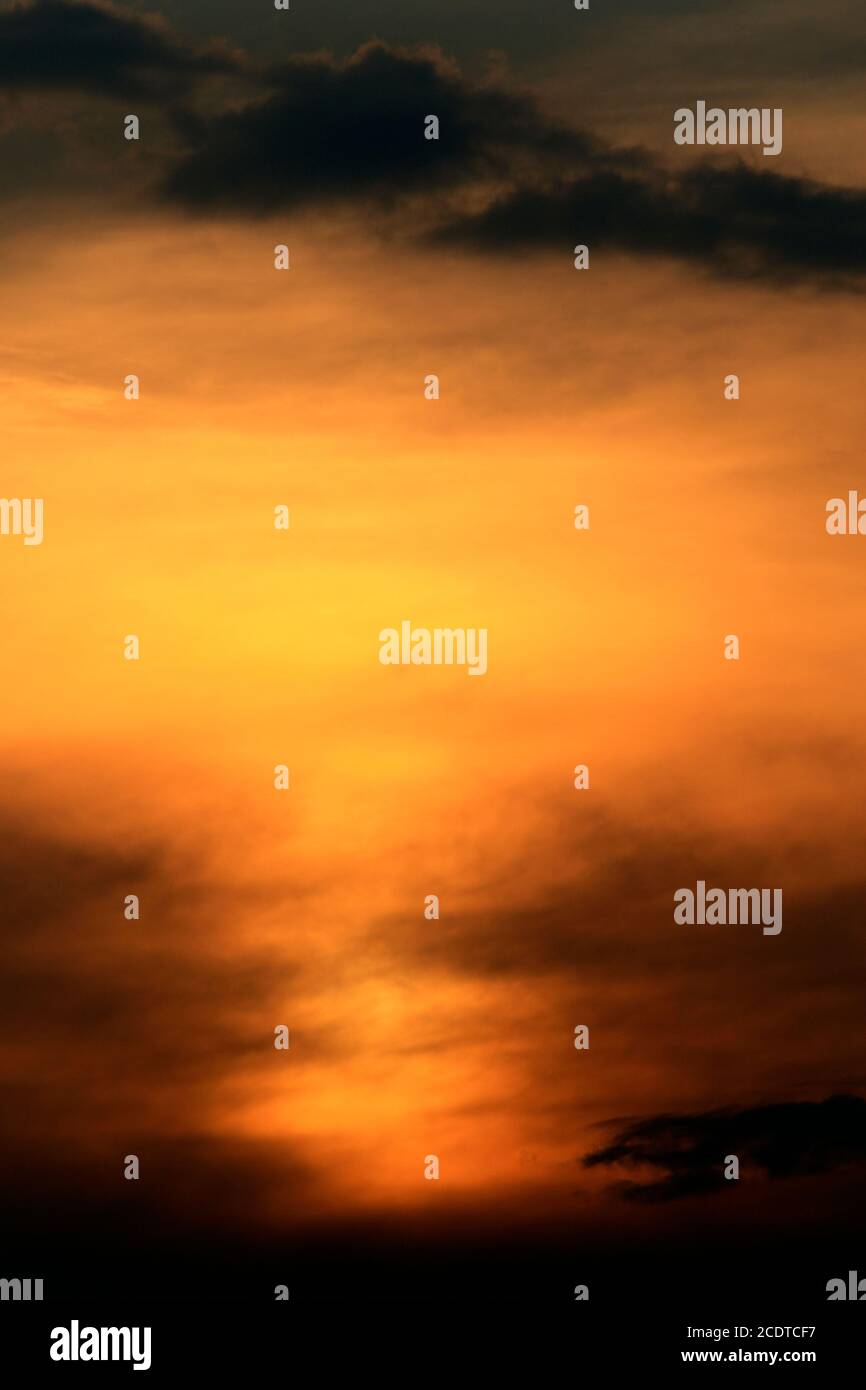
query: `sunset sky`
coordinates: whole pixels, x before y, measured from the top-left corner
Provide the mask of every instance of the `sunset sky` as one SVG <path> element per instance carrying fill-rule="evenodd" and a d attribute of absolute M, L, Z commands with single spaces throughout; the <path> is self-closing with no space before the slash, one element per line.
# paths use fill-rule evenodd
<path fill-rule="evenodd" d="M 826 502 L 861 487 L 866 261 L 866 25 L 854 0 L 597 0 L 582 14 L 564 0 L 294 1 L 289 12 L 219 0 L 121 5 L 38 0 L 0 6 L 0 494 L 44 499 L 44 543 L 0 535 L 3 951 L 4 1195 L 72 1243 L 127 1222 L 169 1242 L 180 1227 L 217 1244 L 241 1234 L 284 1243 L 390 1225 L 460 1240 L 485 1229 L 662 1246 L 675 1231 L 819 1230 L 843 1252 L 866 1156 L 862 915 L 866 539 L 826 534 Z M 697 102 L 784 109 L 784 150 L 677 148 L 672 113 Z M 784 889 L 784 928 L 676 926 L 673 891 L 696 883 Z M 380 630 L 414 626 L 488 629 L 488 672 L 379 664 Z M 708 1178 L 715 1155 L 740 1154 L 740 1184 Z M 590 271 L 574 270 L 574 244 L 590 245 Z M 123 1156 L 135 1153 L 142 1178 L 124 1183 Z M 816 1300 L 837 1268 L 813 1266 Z M 723 659 L 725 635 L 740 636 L 740 662 Z M 574 765 L 589 765 L 590 790 L 573 789 Z M 141 896 L 141 921 L 123 919 L 129 893 Z M 125 635 L 140 636 L 140 661 L 124 660 Z M 575 1025 L 589 1025 L 590 1050 L 574 1050 Z M 123 139 L 127 114 L 140 116 L 140 140 Z M 428 113 L 442 122 L 439 142 L 423 139 Z M 279 243 L 290 246 L 290 271 L 273 269 Z M 123 398 L 127 374 L 140 376 L 140 400 Z M 728 373 L 740 376 L 740 400 L 723 398 Z M 274 530 L 276 505 L 290 507 L 290 530 Z M 574 530 L 576 505 L 590 507 L 590 530 Z M 292 770 L 289 792 L 273 789 L 280 763 Z M 290 1051 L 272 1046 L 279 1023 L 290 1027 Z M 439 1183 L 423 1178 L 428 1154 L 441 1162 Z"/>

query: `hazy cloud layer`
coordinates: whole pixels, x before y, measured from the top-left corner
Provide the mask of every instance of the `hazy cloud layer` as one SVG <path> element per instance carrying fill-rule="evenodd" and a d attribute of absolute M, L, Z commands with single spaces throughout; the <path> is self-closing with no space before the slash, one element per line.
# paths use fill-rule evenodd
<path fill-rule="evenodd" d="M 148 1132 L 155 1125 L 197 1129 L 208 1122 L 218 1089 L 227 1080 L 244 1078 L 250 1065 L 272 1046 L 272 1026 L 303 969 L 285 950 L 278 962 L 261 948 L 236 946 L 234 930 L 257 911 L 257 894 L 220 881 L 161 843 L 123 849 L 13 826 L 6 821 L 0 853 L 5 940 L 0 1002 L 5 1023 L 6 1061 L 0 1073 L 2 1100 L 19 1117 L 18 1135 L 79 1126 Z M 123 903 L 130 892 L 139 895 L 141 920 L 126 920 Z"/>

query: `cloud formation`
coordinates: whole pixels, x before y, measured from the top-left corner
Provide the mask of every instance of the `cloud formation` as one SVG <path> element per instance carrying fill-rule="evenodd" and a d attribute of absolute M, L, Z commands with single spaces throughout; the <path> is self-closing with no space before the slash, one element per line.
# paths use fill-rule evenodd
<path fill-rule="evenodd" d="M 717 1110 L 691 1115 L 660 1114 L 619 1129 L 610 1145 L 589 1153 L 583 1160 L 584 1167 L 625 1165 L 660 1170 L 665 1175 L 656 1180 L 624 1183 L 620 1190 L 628 1200 L 647 1203 L 663 1202 L 722 1190 L 730 1185 L 723 1175 L 724 1158 L 731 1153 L 739 1157 L 741 1177 L 759 1169 L 769 1180 L 826 1173 L 851 1164 L 866 1164 L 866 1099 L 844 1093 L 819 1102 L 794 1102 Z"/>
<path fill-rule="evenodd" d="M 256 891 L 223 882 L 169 847 L 155 842 L 124 849 L 77 837 L 62 838 L 35 825 L 18 829 L 4 816 L 0 859 L 6 932 L 0 1004 L 5 1022 L 6 1060 L 0 1071 L 0 1098 L 18 1120 L 19 1140 L 51 1130 L 74 1131 L 150 1132 L 154 1127 L 196 1131 L 210 1122 L 223 1084 L 241 1084 L 272 1045 L 271 1029 L 303 966 L 286 951 L 278 962 L 262 948 L 237 946 L 232 935 L 236 924 L 257 911 Z M 124 901 L 129 892 L 139 895 L 142 920 L 124 918 Z"/>
<path fill-rule="evenodd" d="M 297 55 L 279 63 L 255 62 L 219 43 L 194 47 L 166 23 L 86 0 L 40 0 L 0 14 L 0 76 L 12 91 L 77 89 L 80 96 L 168 103 L 151 129 L 148 171 L 107 158 L 101 131 L 93 155 L 108 202 L 132 181 L 148 180 L 140 196 L 186 214 L 247 220 L 289 212 L 337 208 L 358 214 L 370 231 L 477 255 L 570 255 L 573 244 L 586 243 L 597 260 L 613 254 L 671 259 L 718 276 L 779 286 L 798 281 L 821 289 L 857 287 L 866 271 L 866 193 L 751 166 L 731 153 L 699 164 L 672 147 L 669 162 L 636 147 L 618 147 L 550 116 L 531 91 L 467 77 L 435 47 L 399 48 L 371 40 L 345 60 L 324 54 Z M 32 195 L 35 181 L 27 153 L 36 137 L 26 124 L 6 135 L 13 184 Z M 218 74 L 242 76 L 242 90 L 224 84 L 204 99 L 201 80 Z M 45 159 L 45 187 L 69 186 L 58 159 Z M 424 138 L 425 119 L 434 114 L 439 122 L 439 140 Z M 78 149 L 77 163 L 86 168 L 86 150 Z M 73 137 L 57 129 L 65 146 Z M 80 127 L 74 143 L 88 139 Z"/>
<path fill-rule="evenodd" d="M 706 162 L 674 176 L 649 161 L 629 173 L 610 169 L 562 182 L 551 188 L 517 188 L 495 200 L 482 210 L 462 216 L 438 230 L 434 239 L 481 253 L 514 254 L 568 249 L 573 241 L 588 244 L 596 252 L 673 257 L 737 279 L 782 283 L 803 279 L 829 286 L 866 272 L 866 193 L 823 186 L 812 181 L 755 170 L 740 161 L 727 169 Z"/>
<path fill-rule="evenodd" d="M 164 192 L 169 199 L 191 210 L 224 210 L 255 216 L 281 209 L 376 197 L 383 205 L 400 205 L 410 192 L 455 189 L 469 182 L 510 178 L 521 171 L 620 164 L 625 156 L 609 152 L 591 136 L 546 120 L 530 96 L 468 81 L 435 50 L 399 51 L 370 41 L 344 62 L 323 56 L 296 58 L 261 74 L 267 91 L 241 107 L 198 119 L 188 116 L 184 131 L 192 147 L 167 176 Z M 425 119 L 432 114 L 439 118 L 439 139 L 424 138 Z"/>
<path fill-rule="evenodd" d="M 183 87 L 201 76 L 230 70 L 236 65 L 227 52 L 215 46 L 196 48 L 184 43 L 167 23 L 153 17 L 142 18 L 120 8 L 94 3 L 90 0 L 37 0 L 31 4 L 14 6 L 0 14 L 0 80 L 8 90 L 76 89 L 87 93 L 129 97 L 148 96 L 156 98 Z"/>

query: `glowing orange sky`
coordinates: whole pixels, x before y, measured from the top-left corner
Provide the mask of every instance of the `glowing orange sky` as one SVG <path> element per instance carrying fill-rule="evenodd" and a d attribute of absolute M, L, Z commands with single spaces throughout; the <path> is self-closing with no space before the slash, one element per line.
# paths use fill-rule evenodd
<path fill-rule="evenodd" d="M 658 905 L 647 906 L 647 956 L 662 955 L 660 973 L 627 965 L 629 873 L 600 919 L 586 920 L 580 885 L 633 841 L 673 845 L 687 828 L 713 845 L 772 846 L 792 900 L 809 889 L 795 846 L 818 837 L 829 882 L 847 880 L 845 785 L 855 794 L 863 748 L 852 737 L 862 690 L 864 593 L 847 543 L 826 537 L 823 502 L 848 486 L 859 447 L 856 305 L 699 284 L 683 272 L 614 260 L 582 279 L 564 262 L 486 264 L 397 253 L 308 219 L 292 227 L 292 270 L 283 277 L 270 267 L 280 224 L 195 231 L 166 219 L 34 246 L 2 309 L 5 489 L 45 497 L 44 546 L 0 546 L 4 596 L 4 738 L 8 805 L 75 843 L 171 846 L 209 885 L 206 903 L 193 881 L 166 921 L 146 897 L 138 926 L 103 901 L 68 969 L 112 976 L 156 950 L 244 969 L 250 956 L 268 965 L 242 1001 L 217 995 L 189 1021 L 197 1030 L 220 1018 L 238 1047 L 197 1077 L 192 1123 L 206 1135 L 296 1144 L 314 1166 L 323 1208 L 409 1207 L 429 1202 L 422 1157 L 439 1153 L 450 1197 L 530 1193 L 543 1206 L 571 1199 L 575 1157 L 598 1141 L 592 1126 L 618 1113 L 711 1102 L 723 1066 L 732 1092 L 786 1081 L 778 1059 L 743 1049 L 743 1029 L 759 1028 L 767 943 L 736 943 L 751 963 L 737 1020 L 715 1005 L 699 964 L 674 959 Z M 519 932 L 511 971 L 473 967 L 473 921 L 526 913 L 522 932 L 545 934 L 544 896 L 554 887 L 574 899 L 575 943 L 599 941 L 598 963 L 522 968 Z M 379 630 L 402 621 L 489 628 L 489 672 L 384 669 L 377 661 Z M 88 1100 L 118 1144 L 133 1112 L 157 1133 L 184 1128 L 189 1084 L 156 1073 L 117 1084 L 110 1115 Z M 794 1088 L 831 1068 L 834 1043 L 811 1044 L 789 1069 Z M 794 922 L 773 948 L 795 977 L 809 968 Z M 60 1061 L 31 1056 L 53 1076 L 73 1074 L 90 1053 L 85 1034 Z M 169 990 L 156 1016 L 182 1049 L 184 1005 Z M 698 989 L 684 1036 L 660 1037 L 659 1021 Z M 796 1051 L 800 1025 L 791 1004 L 776 1006 L 771 1029 Z M 570 1046 L 575 1022 L 592 1024 L 592 1065 Z M 130 370 L 142 376 L 142 400 L 124 402 L 121 381 Z M 721 660 L 725 633 L 741 635 L 740 666 Z M 591 792 L 571 790 L 574 763 L 591 765 Z M 442 895 L 442 922 L 422 921 L 425 894 Z M 272 1051 L 274 1023 L 291 1025 L 291 1052 Z M 723 376 L 741 374 L 743 400 L 723 402 Z M 121 660 L 127 632 L 141 635 L 141 663 Z M 273 792 L 272 767 L 291 766 L 291 792 Z M 443 399 L 424 402 L 423 378 L 439 373 Z M 291 531 L 273 531 L 273 506 L 290 505 Z M 591 506 L 590 533 L 572 528 L 577 502 Z M 714 962 L 721 979 L 743 965 L 728 953 Z M 841 985 L 831 1007 L 849 1009 Z"/>

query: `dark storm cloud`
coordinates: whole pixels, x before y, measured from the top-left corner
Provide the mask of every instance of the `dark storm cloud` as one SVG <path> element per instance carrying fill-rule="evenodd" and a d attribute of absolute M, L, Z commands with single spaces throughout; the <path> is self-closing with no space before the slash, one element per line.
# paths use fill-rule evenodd
<path fill-rule="evenodd" d="M 567 257 L 573 244 L 587 242 L 597 257 L 613 252 L 670 257 L 731 277 L 776 282 L 804 279 L 826 286 L 866 272 L 866 195 L 732 162 L 725 166 L 708 163 L 672 171 L 643 151 L 608 147 L 588 132 L 569 129 L 546 118 L 531 96 L 468 82 L 434 53 L 395 51 L 375 42 L 342 63 L 326 58 L 293 60 L 270 73 L 271 92 L 264 98 L 203 120 L 188 115 L 180 131 L 192 147 L 166 177 L 164 196 L 192 212 L 218 211 L 247 217 L 334 202 L 375 202 L 381 219 L 395 213 L 412 236 L 429 236 L 434 244 L 493 254 L 554 253 Z M 424 139 L 425 116 L 439 117 L 440 140 Z M 419 214 L 418 195 L 425 196 L 425 210 Z M 466 211 L 467 190 L 476 204 Z"/>
<path fill-rule="evenodd" d="M 115 139 L 109 152 L 98 144 L 105 132 L 76 121 L 76 140 L 95 141 L 91 160 L 106 202 L 151 198 L 190 214 L 251 218 L 289 211 L 338 206 L 360 212 L 369 228 L 417 243 L 488 255 L 570 255 L 573 244 L 588 243 L 596 263 L 613 253 L 668 258 L 729 278 L 778 285 L 800 280 L 820 288 L 852 287 L 866 271 L 866 193 L 752 167 L 725 150 L 713 163 L 695 164 L 686 151 L 672 151 L 667 165 L 638 148 L 618 147 L 551 117 L 528 91 L 466 77 L 435 48 L 393 48 L 381 42 L 368 42 L 346 60 L 327 55 L 297 55 L 276 64 L 231 56 L 226 48 L 194 49 L 164 24 L 94 3 L 39 0 L 0 13 L 0 78 L 17 90 L 79 89 L 77 95 L 167 97 L 139 168 Z M 27 154 L 36 138 L 26 130 L 29 112 L 4 196 L 35 195 Z M 59 159 L 48 159 L 41 173 L 46 188 L 70 190 Z M 203 96 L 201 78 L 219 72 L 241 79 L 231 95 L 225 83 Z M 440 139 L 424 139 L 425 118 L 434 114 L 440 121 Z M 60 111 L 54 120 L 68 143 L 69 119 Z M 78 149 L 76 168 L 89 168 L 85 148 Z"/>
<path fill-rule="evenodd" d="M 557 250 L 564 255 L 571 243 L 584 242 L 597 252 L 629 252 L 640 255 L 664 255 L 704 265 L 720 274 L 765 282 L 809 278 L 819 281 L 863 274 L 866 269 L 866 194 L 754 169 L 739 161 L 729 168 L 703 164 L 676 175 L 651 165 L 633 172 L 609 170 L 565 181 L 550 189 L 517 188 L 479 212 L 459 218 L 436 233 L 439 240 L 479 252 L 517 254 L 527 251 Z"/>
<path fill-rule="evenodd" d="M 156 95 L 202 75 L 229 70 L 235 65 L 227 53 L 187 47 L 167 25 L 139 18 L 120 9 L 83 0 L 37 0 L 33 4 L 17 5 L 0 13 L 0 80 L 7 89 L 79 89 L 84 92 L 131 96 Z"/>
<path fill-rule="evenodd" d="M 522 170 L 619 166 L 630 155 L 606 152 L 595 138 L 545 120 L 530 98 L 501 89 L 467 83 L 435 53 L 393 51 L 379 43 L 369 43 L 344 63 L 324 57 L 294 59 L 262 76 L 271 89 L 265 98 L 200 121 L 190 117 L 183 133 L 196 145 L 169 175 L 165 192 L 170 199 L 193 210 L 219 209 L 254 216 L 280 209 L 373 196 L 397 205 L 408 191 L 458 187 L 470 179 L 512 176 Z M 425 140 L 424 125 L 427 115 L 439 117 L 440 139 Z"/>
<path fill-rule="evenodd" d="M 655 1181 L 622 1184 L 621 1191 L 628 1199 L 641 1202 L 661 1202 L 722 1189 L 730 1186 L 722 1174 L 726 1155 L 735 1154 L 739 1157 L 741 1178 L 757 1170 L 772 1180 L 820 1174 L 851 1165 L 866 1163 L 866 1100 L 852 1095 L 834 1095 L 821 1102 L 795 1102 L 719 1110 L 691 1115 L 660 1114 L 619 1129 L 611 1144 L 588 1154 L 582 1161 L 585 1167 L 625 1165 L 658 1169 L 665 1175 Z"/>

